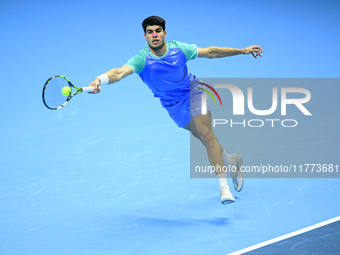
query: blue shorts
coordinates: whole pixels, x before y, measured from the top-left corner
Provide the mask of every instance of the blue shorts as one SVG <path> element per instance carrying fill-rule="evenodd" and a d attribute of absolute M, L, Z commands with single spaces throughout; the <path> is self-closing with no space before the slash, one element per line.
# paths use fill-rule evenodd
<path fill-rule="evenodd" d="M 193 118 L 197 116 L 202 114 L 202 94 L 205 94 L 205 92 L 198 88 L 203 87 L 203 86 L 199 84 L 200 80 L 197 77 L 193 76 L 190 81 L 190 94 L 188 93 L 187 97 L 175 103 L 170 106 L 162 102 L 163 107 L 168 111 L 169 115 L 180 128 L 187 126 Z M 211 114 L 211 109 L 208 99 L 207 102 L 207 109 Z"/>

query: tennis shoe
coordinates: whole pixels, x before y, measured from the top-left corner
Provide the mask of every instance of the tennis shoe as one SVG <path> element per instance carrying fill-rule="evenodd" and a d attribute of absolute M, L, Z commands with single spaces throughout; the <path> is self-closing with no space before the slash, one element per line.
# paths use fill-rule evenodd
<path fill-rule="evenodd" d="M 221 202 L 223 205 L 232 203 L 236 201 L 234 197 L 231 193 L 229 188 L 227 184 L 223 184 L 220 186 L 221 198 Z"/>
<path fill-rule="evenodd" d="M 233 182 L 234 189 L 238 192 L 240 192 L 241 191 L 243 187 L 244 181 L 243 175 L 241 171 L 241 167 L 243 162 L 243 159 L 240 153 L 235 153 L 231 155 L 234 159 L 234 162 L 233 162 L 231 171 L 229 172 L 232 178 Z"/>

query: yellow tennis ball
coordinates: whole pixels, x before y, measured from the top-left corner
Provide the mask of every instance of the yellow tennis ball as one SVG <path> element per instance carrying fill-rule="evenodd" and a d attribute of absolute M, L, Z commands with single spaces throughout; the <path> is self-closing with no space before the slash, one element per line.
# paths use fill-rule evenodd
<path fill-rule="evenodd" d="M 62 92 L 63 95 L 68 96 L 71 94 L 71 88 L 66 86 L 64 87 L 63 87 L 61 92 Z"/>

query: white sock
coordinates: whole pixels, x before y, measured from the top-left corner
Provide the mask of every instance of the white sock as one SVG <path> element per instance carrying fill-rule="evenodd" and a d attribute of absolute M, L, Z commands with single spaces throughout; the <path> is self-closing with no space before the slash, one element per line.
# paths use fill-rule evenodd
<path fill-rule="evenodd" d="M 229 165 L 233 165 L 234 161 L 234 158 L 230 155 L 223 149 L 223 150 L 222 154 L 225 166 L 228 167 Z"/>
<path fill-rule="evenodd" d="M 218 179 L 219 179 L 220 187 L 223 185 L 224 185 L 228 186 L 227 181 L 227 177 L 226 173 L 221 173 L 217 175 Z"/>

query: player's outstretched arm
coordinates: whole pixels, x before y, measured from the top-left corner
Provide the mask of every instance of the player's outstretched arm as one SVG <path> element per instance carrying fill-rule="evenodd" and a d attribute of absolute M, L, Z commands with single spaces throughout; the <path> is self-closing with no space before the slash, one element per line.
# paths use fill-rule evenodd
<path fill-rule="evenodd" d="M 259 46 L 257 46 L 253 45 L 255 46 L 250 46 L 243 49 L 239 49 L 223 47 L 219 47 L 213 46 L 205 48 L 197 48 L 198 50 L 198 57 L 205 58 L 220 58 L 237 55 L 242 54 L 249 54 L 251 53 L 256 59 L 258 56 L 262 57 L 261 53 L 263 53 L 263 49 Z"/>
<path fill-rule="evenodd" d="M 133 73 L 134 73 L 134 71 L 130 66 L 124 65 L 120 68 L 116 68 L 112 69 L 105 73 L 108 77 L 108 83 L 106 84 L 111 84 L 119 81 L 129 75 Z M 90 92 L 94 94 L 101 92 L 100 91 L 101 80 L 98 76 L 96 79 L 89 84 L 89 87 L 93 87 L 95 88 L 93 92 Z"/>

